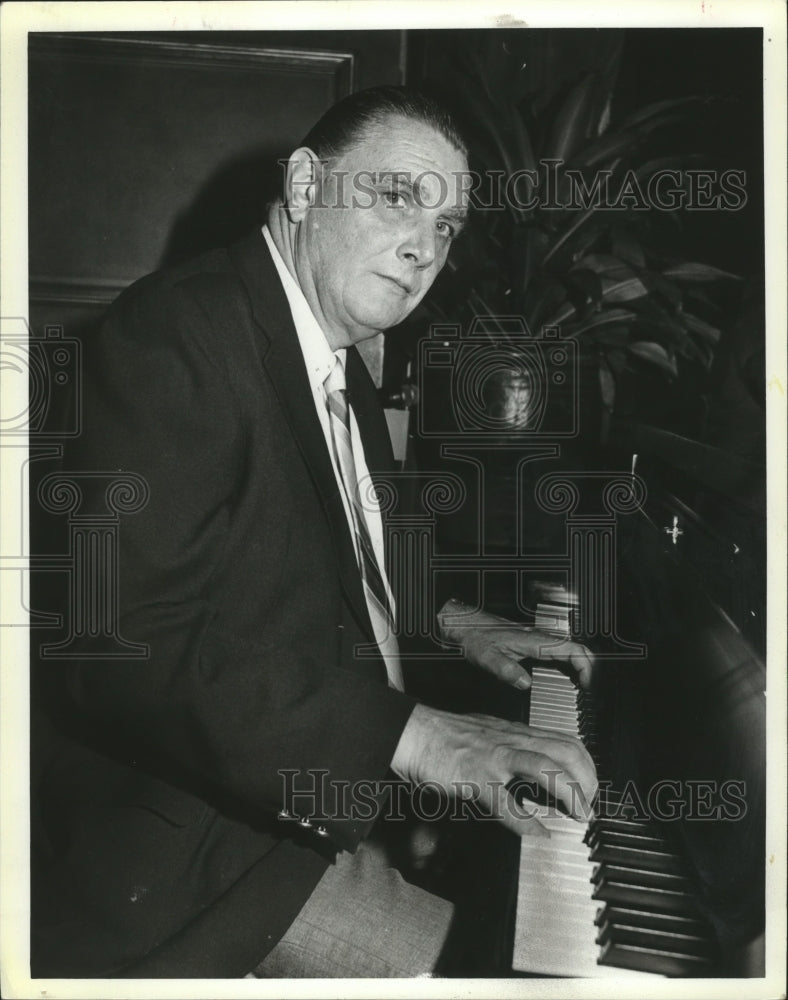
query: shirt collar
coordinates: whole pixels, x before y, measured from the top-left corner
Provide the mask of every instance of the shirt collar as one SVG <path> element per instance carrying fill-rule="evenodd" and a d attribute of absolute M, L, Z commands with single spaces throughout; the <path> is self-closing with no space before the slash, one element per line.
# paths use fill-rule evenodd
<path fill-rule="evenodd" d="M 313 313 L 300 287 L 288 269 L 272 238 L 268 226 L 264 225 L 262 230 L 287 297 L 305 364 L 310 386 L 313 391 L 324 383 L 338 358 L 344 366 L 346 352 L 344 348 L 332 351 L 324 333 Z"/>

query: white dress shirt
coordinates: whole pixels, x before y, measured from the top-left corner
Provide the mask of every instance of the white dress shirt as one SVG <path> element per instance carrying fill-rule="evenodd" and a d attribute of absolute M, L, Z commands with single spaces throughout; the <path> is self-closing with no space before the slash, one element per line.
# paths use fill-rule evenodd
<path fill-rule="evenodd" d="M 332 351 L 323 332 L 298 284 L 289 271 L 271 236 L 268 226 L 264 225 L 262 230 L 287 297 L 303 357 L 315 407 L 342 500 L 353 545 L 357 548 L 358 542 L 349 503 L 332 448 L 330 422 L 324 383 L 338 358 L 345 367 L 346 349 Z M 385 570 L 383 530 L 381 517 L 364 454 L 361 438 L 352 407 L 349 405 L 353 459 L 360 487 L 364 516 L 393 613 L 395 605 Z M 357 562 L 360 555 L 356 552 Z"/>

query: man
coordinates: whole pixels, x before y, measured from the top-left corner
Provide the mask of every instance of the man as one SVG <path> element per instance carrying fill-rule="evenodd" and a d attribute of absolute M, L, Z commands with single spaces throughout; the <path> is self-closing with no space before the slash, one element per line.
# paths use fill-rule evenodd
<path fill-rule="evenodd" d="M 360 483 L 392 462 L 388 437 L 372 384 L 354 345 L 405 318 L 428 291 L 465 219 L 465 147 L 447 115 L 434 103 L 403 88 L 382 88 L 353 95 L 328 112 L 288 161 L 283 197 L 272 205 L 264 232 L 170 272 L 148 276 L 120 297 L 86 354 L 83 433 L 65 462 L 65 470 L 137 472 L 150 488 L 147 505 L 122 523 L 119 554 L 120 624 L 123 637 L 149 646 L 147 660 L 92 659 L 87 635 L 83 658 L 39 670 L 46 716 L 36 740 L 33 894 L 33 975 L 220 976 L 417 975 L 433 969 L 451 918 L 451 906 L 405 883 L 381 864 L 364 842 L 375 819 L 346 811 L 341 792 L 394 775 L 411 782 L 436 782 L 450 795 L 473 781 L 480 805 L 517 833 L 545 834 L 538 821 L 518 813 L 499 789 L 518 776 L 546 784 L 557 771 L 555 794 L 570 811 L 595 793 L 594 765 L 578 741 L 500 720 L 432 710 L 404 694 L 392 625 L 395 615 L 384 567 L 380 512 L 360 499 Z M 542 653 L 545 636 L 482 614 L 459 616 L 443 612 L 445 638 L 464 643 L 467 657 L 508 684 L 528 684 L 520 659 Z M 283 775 L 316 776 L 310 811 L 296 815 L 283 800 Z M 549 647 L 587 681 L 591 658 L 582 646 Z M 84 510 L 103 502 L 83 476 Z M 358 646 L 380 650 L 380 657 L 358 656 Z"/>

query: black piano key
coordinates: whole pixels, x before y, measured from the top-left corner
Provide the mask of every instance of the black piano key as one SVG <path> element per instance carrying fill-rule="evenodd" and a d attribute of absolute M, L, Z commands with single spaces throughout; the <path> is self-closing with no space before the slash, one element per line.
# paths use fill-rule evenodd
<path fill-rule="evenodd" d="M 697 911 L 697 905 L 692 894 L 688 892 L 656 888 L 652 886 L 614 880 L 603 875 L 596 884 L 592 894 L 593 899 L 626 907 L 631 907 L 649 910 L 656 912 L 695 915 Z"/>
<path fill-rule="evenodd" d="M 599 843 L 640 848 L 647 850 L 663 851 L 668 850 L 667 841 L 662 837 L 650 834 L 626 832 L 611 830 L 594 829 L 589 831 L 588 842 L 591 847 Z"/>
<path fill-rule="evenodd" d="M 657 950 L 694 956 L 708 961 L 715 955 L 712 943 L 705 936 L 696 934 L 693 935 L 604 921 L 596 938 L 597 945 L 604 946 L 609 943 L 616 944 L 633 945 Z"/>
<path fill-rule="evenodd" d="M 622 907 L 611 905 L 599 907 L 594 922 L 596 926 L 601 926 L 606 920 L 618 924 L 675 932 L 682 934 L 710 937 L 711 931 L 707 924 L 697 917 Z"/>
<path fill-rule="evenodd" d="M 674 892 L 686 892 L 691 894 L 693 887 L 691 881 L 686 876 L 655 870 L 605 863 L 600 865 L 593 871 L 592 880 L 597 884 L 602 877 L 622 883 L 648 887 Z"/>
<path fill-rule="evenodd" d="M 604 831 L 630 833 L 648 835 L 654 829 L 651 825 L 644 822 L 618 817 L 610 817 L 604 814 L 605 803 L 603 799 L 600 803 L 600 807 L 590 825 L 593 831 Z"/>
<path fill-rule="evenodd" d="M 611 942 L 604 947 L 599 959 L 599 964 L 673 977 L 687 977 L 704 975 L 708 967 L 707 961 L 701 958 L 670 952 Z"/>
<path fill-rule="evenodd" d="M 637 869 L 676 875 L 686 875 L 686 865 L 680 857 L 667 852 L 609 843 L 602 840 L 592 846 L 590 860 L 594 862 L 601 862 L 630 867 Z"/>

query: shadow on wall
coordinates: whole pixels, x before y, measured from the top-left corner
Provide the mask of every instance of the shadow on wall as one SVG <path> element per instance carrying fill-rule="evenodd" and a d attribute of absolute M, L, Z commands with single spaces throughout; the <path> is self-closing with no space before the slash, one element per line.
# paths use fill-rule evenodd
<path fill-rule="evenodd" d="M 188 209 L 177 216 L 158 267 L 169 267 L 183 262 L 207 250 L 227 246 L 243 237 L 265 221 L 267 203 L 281 190 L 283 181 L 283 167 L 278 162 L 289 155 L 290 149 L 282 151 L 259 150 L 245 155 L 221 167 L 205 183 Z"/>

